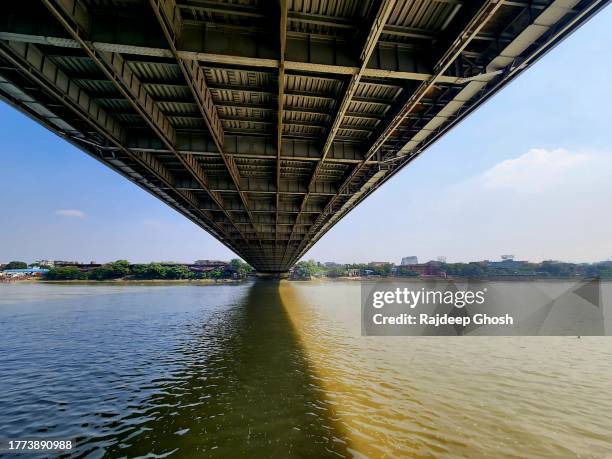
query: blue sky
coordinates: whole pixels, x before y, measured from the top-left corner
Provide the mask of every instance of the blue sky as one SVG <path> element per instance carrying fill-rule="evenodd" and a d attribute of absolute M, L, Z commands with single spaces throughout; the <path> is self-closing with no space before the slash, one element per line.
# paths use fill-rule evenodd
<path fill-rule="evenodd" d="M 305 258 L 344 262 L 382 260 L 398 262 L 402 256 L 417 255 L 422 262 L 443 255 L 450 261 L 498 259 L 501 254 L 513 254 L 522 260 L 560 259 L 572 261 L 592 261 L 612 258 L 612 213 L 608 202 L 612 199 L 612 83 L 612 62 L 609 45 L 612 40 L 612 8 L 607 8 L 460 124 L 343 219 L 312 248 Z M 31 261 L 42 258 L 107 261 L 122 258 L 140 262 L 155 260 L 191 261 L 201 258 L 231 258 L 232 253 L 212 237 L 167 206 L 0 101 L 0 148 L 2 192 L 0 196 L 0 262 L 16 259 Z"/>

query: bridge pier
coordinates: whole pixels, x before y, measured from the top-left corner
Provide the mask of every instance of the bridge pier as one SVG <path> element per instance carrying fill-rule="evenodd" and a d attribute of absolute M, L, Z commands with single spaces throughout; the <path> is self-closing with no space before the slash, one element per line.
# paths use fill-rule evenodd
<path fill-rule="evenodd" d="M 286 272 L 262 272 L 258 271 L 257 273 L 256 271 L 256 277 L 262 279 L 270 279 L 274 280 L 283 279 L 287 279 L 290 273 Z"/>

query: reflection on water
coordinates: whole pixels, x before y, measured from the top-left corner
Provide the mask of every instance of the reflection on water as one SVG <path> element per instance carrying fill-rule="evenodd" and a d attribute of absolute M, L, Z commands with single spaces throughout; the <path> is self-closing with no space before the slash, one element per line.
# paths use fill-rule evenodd
<path fill-rule="evenodd" d="M 0 308 L 0 323 L 3 333 L 0 343 L 0 432 L 6 437 L 36 436 L 75 438 L 80 449 L 74 455 L 109 456 L 165 455 L 219 457 L 318 457 L 346 455 L 346 445 L 334 427 L 323 394 L 311 377 L 307 361 L 280 302 L 277 283 L 267 282 L 253 285 L 192 287 L 188 286 L 143 288 L 138 287 L 10 286 L 5 290 Z"/>
<path fill-rule="evenodd" d="M 612 373 L 612 342 L 607 338 L 528 338 L 360 337 L 359 283 L 346 282 L 304 283 L 263 283 L 211 286 L 154 286 L 0 285 L 0 436 L 16 438 L 28 436 L 75 438 L 79 447 L 72 455 L 84 457 L 343 457 L 436 457 L 612 457 L 612 399 L 608 395 Z"/>
<path fill-rule="evenodd" d="M 156 382 L 159 390 L 143 403 L 150 408 L 151 419 L 142 435 L 133 436 L 133 432 L 117 435 L 120 444 L 108 450 L 111 455 L 143 455 L 152 451 L 158 454 L 179 451 L 190 454 L 205 453 L 207 457 L 316 457 L 343 452 L 343 443 L 335 432 L 322 393 L 311 378 L 304 354 L 297 342 L 291 326 L 279 300 L 277 283 L 266 282 L 253 285 L 232 309 L 204 322 L 198 321 L 190 325 L 190 339 L 174 350 L 173 358 L 181 361 L 181 368 Z"/>
<path fill-rule="evenodd" d="M 438 337 L 360 337 L 360 287 L 358 282 L 322 282 L 318 283 L 293 283 L 281 289 L 281 295 L 316 375 L 317 382 L 333 405 L 352 449 L 371 457 L 587 457 L 612 458 L 612 398 L 609 394 L 612 380 L 612 338 L 607 337 Z M 508 288 L 521 287 L 510 283 Z"/>

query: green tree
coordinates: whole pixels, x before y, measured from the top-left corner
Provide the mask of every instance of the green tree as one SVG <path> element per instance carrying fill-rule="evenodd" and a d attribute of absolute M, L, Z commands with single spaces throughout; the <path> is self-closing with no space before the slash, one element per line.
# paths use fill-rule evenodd
<path fill-rule="evenodd" d="M 28 268 L 28 267 L 27 263 L 20 261 L 10 261 L 4 268 L 5 270 L 14 269 L 24 269 Z"/>
<path fill-rule="evenodd" d="M 372 270 L 375 275 L 386 277 L 390 275 L 392 268 L 392 264 L 390 263 L 386 263 L 383 265 L 370 265 L 366 268 Z"/>
<path fill-rule="evenodd" d="M 53 268 L 47 272 L 45 278 L 49 280 L 84 280 L 88 278 L 88 273 L 82 271 L 78 268 L 74 266 L 63 267 Z"/>
<path fill-rule="evenodd" d="M 398 266 L 396 270 L 396 275 L 400 277 L 416 277 L 420 274 L 419 273 L 408 268 L 404 266 Z"/>
<path fill-rule="evenodd" d="M 555 277 L 571 277 L 575 275 L 576 268 L 575 264 L 565 263 L 543 262 L 540 267 L 540 270 L 550 276 Z"/>
<path fill-rule="evenodd" d="M 167 268 L 165 272 L 165 278 L 170 279 L 189 279 L 194 277 L 192 272 L 185 266 L 181 265 L 178 265 Z"/>
<path fill-rule="evenodd" d="M 459 276 L 464 277 L 481 277 L 487 273 L 487 269 L 480 264 L 476 263 L 457 263 L 453 264 L 444 265 L 441 269 L 447 268 L 447 274 Z"/>
<path fill-rule="evenodd" d="M 221 268 L 214 268 L 209 274 L 209 278 L 215 279 L 219 279 L 223 277 L 223 269 Z"/>
<path fill-rule="evenodd" d="M 158 263 L 152 263 L 148 264 L 140 264 L 134 266 L 132 271 L 136 278 L 143 279 L 162 279 L 166 278 L 167 268 Z"/>
<path fill-rule="evenodd" d="M 335 277 L 340 277 L 346 275 L 346 269 L 342 266 L 336 266 L 329 268 L 326 273 L 328 277 L 337 278 Z"/>
<path fill-rule="evenodd" d="M 243 278 L 247 276 L 251 272 L 253 268 L 249 265 L 241 260 L 236 258 L 231 260 L 228 265 L 227 270 L 233 273 L 236 273 L 237 277 Z"/>
<path fill-rule="evenodd" d="M 318 275 L 322 272 L 322 268 L 313 260 L 307 261 L 301 261 L 296 264 L 294 268 L 294 276 L 300 279 L 309 279 Z"/>
<path fill-rule="evenodd" d="M 127 276 L 130 272 L 130 263 L 126 260 L 118 260 L 109 264 L 109 265 L 113 272 L 113 276 L 117 278 Z"/>
<path fill-rule="evenodd" d="M 90 274 L 90 278 L 98 280 L 117 279 L 122 278 L 126 276 L 130 273 L 129 266 L 129 262 L 126 260 L 118 260 L 111 263 L 105 264 L 93 270 Z"/>
<path fill-rule="evenodd" d="M 612 266 L 607 266 L 604 264 L 594 264 L 584 267 L 584 275 L 588 277 L 598 277 L 607 279 L 612 278 Z"/>

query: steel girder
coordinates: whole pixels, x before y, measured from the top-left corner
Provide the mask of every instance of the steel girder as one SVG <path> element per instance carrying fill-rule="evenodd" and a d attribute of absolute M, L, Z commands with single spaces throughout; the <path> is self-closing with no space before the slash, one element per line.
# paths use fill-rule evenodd
<path fill-rule="evenodd" d="M 238 4 L 199 0 L 114 0 L 112 8 L 94 0 L 25 0 L 4 4 L 5 14 L 0 20 L 0 97 L 165 202 L 208 231 L 260 271 L 285 271 L 346 214 L 484 101 L 609 2 L 602 0 L 545 0 L 523 1 L 393 0 L 338 0 L 334 2 L 259 2 L 246 0 Z"/>

